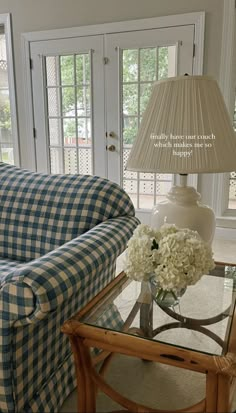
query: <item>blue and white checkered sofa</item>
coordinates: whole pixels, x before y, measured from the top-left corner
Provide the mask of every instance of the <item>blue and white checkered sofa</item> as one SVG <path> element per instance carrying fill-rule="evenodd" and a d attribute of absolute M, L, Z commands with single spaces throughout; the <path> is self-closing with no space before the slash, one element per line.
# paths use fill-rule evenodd
<path fill-rule="evenodd" d="M 86 175 L 49 175 L 34 173 L 12 166 L 0 163 L 0 328 L 0 412 L 57 412 L 63 401 L 76 385 L 73 359 L 68 339 L 60 330 L 62 323 L 82 307 L 114 277 L 116 257 L 125 249 L 128 240 L 139 222 L 134 216 L 134 208 L 127 194 L 117 185 L 105 179 Z"/>

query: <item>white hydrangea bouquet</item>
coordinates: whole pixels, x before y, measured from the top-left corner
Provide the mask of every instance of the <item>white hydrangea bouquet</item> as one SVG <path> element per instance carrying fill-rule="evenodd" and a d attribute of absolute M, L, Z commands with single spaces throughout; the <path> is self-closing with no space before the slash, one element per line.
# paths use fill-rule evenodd
<path fill-rule="evenodd" d="M 126 253 L 125 271 L 128 277 L 138 281 L 155 280 L 158 287 L 157 293 L 159 298 L 164 299 L 167 293 L 171 292 L 173 296 L 177 299 L 178 292 L 186 289 L 188 285 L 193 285 L 200 279 L 202 275 L 215 267 L 211 247 L 205 242 L 201 238 L 197 232 L 187 229 L 181 229 L 171 224 L 165 224 L 159 229 L 154 229 L 147 225 L 141 224 L 136 228 L 132 237 L 129 241 Z"/>

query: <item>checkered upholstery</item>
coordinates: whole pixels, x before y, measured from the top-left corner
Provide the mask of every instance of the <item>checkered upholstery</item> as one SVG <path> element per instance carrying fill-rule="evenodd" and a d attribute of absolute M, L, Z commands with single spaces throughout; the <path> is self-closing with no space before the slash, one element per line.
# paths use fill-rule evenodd
<path fill-rule="evenodd" d="M 8 275 L 12 273 L 12 271 L 16 271 L 16 270 L 24 265 L 22 262 L 18 262 L 14 260 L 6 259 L 0 259 L 0 285 Z"/>
<path fill-rule="evenodd" d="M 41 256 L 89 230 L 99 223 L 107 219 L 132 213 L 133 207 L 124 191 L 117 185 L 109 181 L 95 176 L 81 175 L 49 175 L 34 173 L 2 163 L 0 163 L 0 177 L 1 181 L 0 190 L 0 257 L 25 261 L 29 261 Z"/>
<path fill-rule="evenodd" d="M 27 412 L 57 412 L 60 406 L 75 384 L 73 360 L 68 339 L 60 331 L 61 324 L 82 307 L 108 283 L 114 276 L 116 258 L 124 249 L 138 222 L 134 215 L 134 210 L 131 202 L 125 192 L 116 185 L 104 179 L 88 176 L 51 176 L 36 174 L 7 165 L 0 164 L 0 284 L 0 413 Z"/>

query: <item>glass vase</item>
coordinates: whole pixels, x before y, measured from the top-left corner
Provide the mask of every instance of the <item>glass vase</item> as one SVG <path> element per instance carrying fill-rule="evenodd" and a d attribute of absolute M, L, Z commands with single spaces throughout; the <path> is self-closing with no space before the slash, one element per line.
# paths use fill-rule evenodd
<path fill-rule="evenodd" d="M 152 276 L 149 280 L 149 286 L 154 300 L 159 306 L 164 307 L 172 307 L 178 305 L 181 297 L 182 297 L 186 290 L 186 288 L 183 288 L 178 290 L 172 291 L 174 290 L 165 290 L 161 288 L 157 280 L 153 277 Z"/>

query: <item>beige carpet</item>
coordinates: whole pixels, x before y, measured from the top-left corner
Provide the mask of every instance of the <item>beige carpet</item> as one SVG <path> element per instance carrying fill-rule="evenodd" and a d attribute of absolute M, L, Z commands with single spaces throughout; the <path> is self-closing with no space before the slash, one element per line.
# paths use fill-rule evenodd
<path fill-rule="evenodd" d="M 202 400 L 205 396 L 205 375 L 151 362 L 145 362 L 138 359 L 118 355 L 114 358 L 106 375 L 106 379 L 116 390 L 120 391 L 122 395 L 126 396 L 140 403 L 145 404 L 153 408 L 157 408 L 165 410 L 169 410 L 181 409 L 192 405 Z M 114 410 L 119 410 L 122 408 L 112 401 L 102 393 L 99 392 L 97 402 L 97 412 L 108 412 Z M 75 390 L 65 403 L 60 411 L 62 413 L 72 413 L 77 411 L 77 395 Z M 234 403 L 234 411 L 236 408 L 236 403 Z"/>

